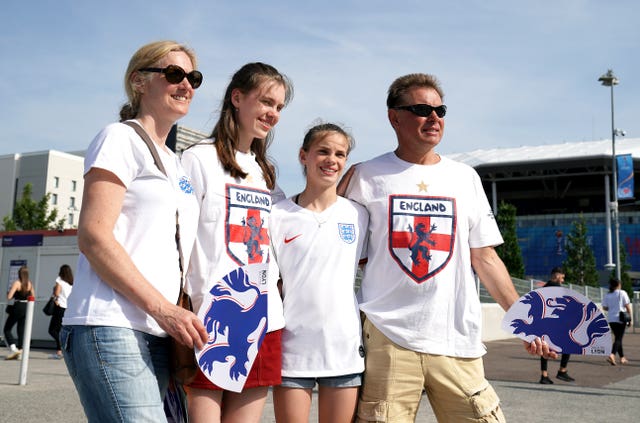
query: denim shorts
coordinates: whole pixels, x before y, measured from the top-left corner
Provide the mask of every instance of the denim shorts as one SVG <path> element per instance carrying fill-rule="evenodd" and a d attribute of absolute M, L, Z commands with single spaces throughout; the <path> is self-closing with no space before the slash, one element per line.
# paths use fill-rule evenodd
<path fill-rule="evenodd" d="M 290 388 L 312 389 L 317 384 L 321 386 L 337 388 L 357 387 L 362 384 L 362 376 L 361 372 L 356 374 L 351 374 L 347 375 L 326 377 L 308 378 L 304 378 L 282 377 L 281 387 Z"/>
<path fill-rule="evenodd" d="M 163 401 L 169 381 L 169 338 L 158 337 L 127 328 L 99 326 L 76 326 L 63 326 L 60 336 L 65 362 L 76 388 L 85 413 L 89 422 L 108 422 L 141 421 L 166 422 Z"/>

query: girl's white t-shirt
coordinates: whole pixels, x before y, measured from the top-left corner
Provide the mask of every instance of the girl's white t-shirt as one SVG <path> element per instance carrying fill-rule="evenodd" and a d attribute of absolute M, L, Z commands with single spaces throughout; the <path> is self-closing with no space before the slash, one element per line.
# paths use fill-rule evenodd
<path fill-rule="evenodd" d="M 60 294 L 57 296 L 56 301 L 58 306 L 65 309 L 67 308 L 67 300 L 72 290 L 72 285 L 62 279 L 59 277 L 57 277 L 55 283 L 60 285 L 61 289 Z"/>
<path fill-rule="evenodd" d="M 364 351 L 361 338 L 361 327 L 358 306 L 355 296 L 354 285 L 358 263 L 362 257 L 367 235 L 368 214 L 363 207 L 340 196 L 336 202 L 320 214 L 301 207 L 289 199 L 277 203 L 272 210 L 270 227 L 271 239 L 283 282 L 284 313 L 286 324 L 282 334 L 282 375 L 286 377 L 327 377 L 359 373 L 364 370 Z"/>
<path fill-rule="evenodd" d="M 281 300 L 277 290 L 278 270 L 275 260 L 271 259 L 271 251 L 268 238 L 269 214 L 273 203 L 285 197 L 277 186 L 273 191 L 269 190 L 263 177 L 262 171 L 252 153 L 237 152 L 235 157 L 237 162 L 248 175 L 246 179 L 234 178 L 222 167 L 212 140 L 208 138 L 182 152 L 182 163 L 186 171 L 191 177 L 199 208 L 199 214 L 190 215 L 190 220 L 197 222 L 196 230 L 184 235 L 185 255 L 190 253 L 190 263 L 187 274 L 187 292 L 190 294 L 195 312 L 199 310 L 205 297 L 216 283 L 235 269 L 253 264 L 261 266 L 268 262 L 267 280 L 268 298 L 268 332 L 280 329 L 284 326 L 284 320 Z M 251 206 L 251 202 L 259 202 L 260 218 L 256 218 L 256 224 L 261 225 L 263 235 L 254 252 L 254 263 L 247 263 L 247 246 L 232 235 L 242 222 L 247 223 L 256 210 L 245 212 L 242 206 Z M 243 219 L 237 219 L 237 215 L 244 215 Z M 255 254 L 259 249 L 261 254 Z"/>
<path fill-rule="evenodd" d="M 626 311 L 626 305 L 630 303 L 630 300 L 627 292 L 621 289 L 616 290 L 606 294 L 602 301 L 602 306 L 608 308 L 607 313 L 607 322 L 620 323 L 619 315 L 620 311 Z"/>

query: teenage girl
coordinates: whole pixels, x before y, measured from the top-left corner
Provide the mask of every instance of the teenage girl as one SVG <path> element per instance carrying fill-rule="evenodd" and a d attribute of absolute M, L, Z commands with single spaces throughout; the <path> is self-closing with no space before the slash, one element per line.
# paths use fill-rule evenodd
<path fill-rule="evenodd" d="M 187 277 L 187 288 L 196 311 L 204 307 L 213 310 L 221 305 L 203 303 L 212 288 L 230 275 L 249 274 L 256 268 L 263 269 L 271 264 L 268 233 L 272 196 L 285 197 L 275 185 L 275 169 L 267 157 L 267 149 L 273 137 L 272 128 L 278 123 L 281 111 L 292 97 L 292 88 L 287 78 L 270 65 L 258 62 L 246 64 L 233 75 L 224 95 L 219 119 L 210 137 L 184 151 L 182 159 L 183 165 L 192 178 L 193 188 L 200 206 L 197 231 Z M 269 387 L 280 383 L 280 330 L 284 325 L 281 300 L 277 291 L 277 272 L 266 272 L 265 279 L 269 279 L 268 273 L 274 273 L 273 288 L 268 287 L 268 329 L 240 393 L 214 384 L 200 371 L 188 388 L 188 411 L 191 422 L 218 422 L 259 423 Z M 222 317 L 231 320 L 228 333 L 232 333 L 249 320 L 249 311 L 233 316 L 228 314 Z M 245 356 L 236 366 L 246 373 Z M 208 350 L 212 355 L 216 350 L 212 347 Z M 217 335 L 210 333 L 210 340 Z"/>
<path fill-rule="evenodd" d="M 20 266 L 18 273 L 18 279 L 12 283 L 7 294 L 7 300 L 14 300 L 11 313 L 8 316 L 4 326 L 4 334 L 6 342 L 10 349 L 10 354 L 4 358 L 7 360 L 20 359 L 22 351 L 24 328 L 26 317 L 26 312 L 28 297 L 32 296 L 36 297 L 33 285 L 29 277 L 29 271 L 27 266 Z M 17 325 L 17 340 L 12 333 L 12 328 Z"/>
<path fill-rule="evenodd" d="M 358 204 L 337 195 L 336 186 L 353 145 L 353 138 L 338 125 L 328 123 L 315 126 L 308 131 L 299 152 L 299 158 L 306 176 L 306 187 L 302 192 L 274 205 L 271 216 L 271 239 L 282 278 L 282 292 L 286 324 L 282 336 L 282 384 L 274 388 L 275 417 L 278 423 L 308 422 L 313 388 L 318 383 L 319 423 L 351 422 L 354 417 L 364 364 L 359 312 L 354 290 L 354 281 L 365 243 L 368 220 L 367 211 Z"/>

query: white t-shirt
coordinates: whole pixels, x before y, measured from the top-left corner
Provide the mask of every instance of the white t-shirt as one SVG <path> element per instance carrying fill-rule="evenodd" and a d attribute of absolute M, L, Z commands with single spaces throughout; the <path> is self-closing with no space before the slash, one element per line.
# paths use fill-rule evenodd
<path fill-rule="evenodd" d="M 435 165 L 418 165 L 403 161 L 391 152 L 357 166 L 347 192 L 347 197 L 365 206 L 370 216 L 369 230 L 368 259 L 358 297 L 361 309 L 375 326 L 390 339 L 401 346 L 418 352 L 459 357 L 480 357 L 486 352 L 481 341 L 481 309 L 470 259 L 470 249 L 497 245 L 503 242 L 478 175 L 471 167 L 444 157 Z"/>
<path fill-rule="evenodd" d="M 55 283 L 60 285 L 61 289 L 60 294 L 57 296 L 56 301 L 58 306 L 65 309 L 67 308 L 67 300 L 72 290 L 72 285 L 65 281 L 59 277 L 57 277 Z"/>
<path fill-rule="evenodd" d="M 191 178 L 199 205 L 200 214 L 191 217 L 198 222 L 196 233 L 184 235 L 185 245 L 192 244 L 192 248 L 186 247 L 184 253 L 191 251 L 191 261 L 187 274 L 187 291 L 191 296 L 195 312 L 199 310 L 205 296 L 217 281 L 239 267 L 268 263 L 268 332 L 280 329 L 284 326 L 282 303 L 277 290 L 278 271 L 275 260 L 271 260 L 271 252 L 268 233 L 269 223 L 269 216 L 273 202 L 285 197 L 279 187 L 270 192 L 263 177 L 262 171 L 252 153 L 236 152 L 236 161 L 248 175 L 246 179 L 233 178 L 222 167 L 211 139 L 207 139 L 184 151 L 182 157 L 182 164 Z M 253 238 L 255 242 L 250 243 L 246 238 L 248 226 L 260 227 L 259 236 Z"/>
<path fill-rule="evenodd" d="M 609 322 L 620 323 L 619 315 L 620 311 L 626 311 L 626 305 L 630 303 L 630 300 L 627 292 L 621 289 L 616 290 L 606 294 L 602 301 L 602 306 L 607 308 L 607 321 Z"/>
<path fill-rule="evenodd" d="M 116 240 L 123 246 L 142 275 L 170 302 L 176 303 L 180 284 L 180 276 L 175 238 L 176 227 L 175 214 L 179 208 L 181 229 L 189 227 L 189 222 L 184 219 L 185 215 L 193 214 L 197 207 L 190 180 L 182 168 L 176 154 L 156 148 L 169 177 L 165 176 L 156 166 L 148 147 L 132 128 L 121 123 L 107 125 L 93 140 L 86 153 L 84 165 L 85 175 L 93 168 L 102 168 L 112 173 L 125 185 L 126 189 L 121 210 L 113 231 Z M 158 336 L 168 336 L 151 316 L 129 301 L 126 294 L 116 291 L 96 274 L 85 256 L 80 254 L 72 292 L 69 297 L 63 325 L 84 325 L 113 326 L 130 328 Z"/>
<path fill-rule="evenodd" d="M 362 256 L 367 233 L 368 215 L 363 207 L 339 196 L 336 203 L 319 214 L 299 206 L 290 199 L 279 202 L 273 207 L 270 226 L 272 243 L 283 282 L 284 312 L 286 324 L 282 334 L 282 375 L 288 377 L 325 377 L 361 373 L 364 369 L 364 351 L 362 347 L 360 318 L 354 291 L 354 284 L 358 263 Z"/>

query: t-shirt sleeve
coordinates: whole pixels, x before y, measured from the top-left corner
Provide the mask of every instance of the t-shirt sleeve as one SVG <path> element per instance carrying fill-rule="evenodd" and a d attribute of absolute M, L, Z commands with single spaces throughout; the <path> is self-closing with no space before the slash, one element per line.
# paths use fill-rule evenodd
<path fill-rule="evenodd" d="M 472 192 L 473 202 L 468 204 L 471 209 L 469 227 L 470 231 L 469 238 L 469 244 L 471 248 L 480 248 L 490 246 L 497 246 L 504 242 L 499 230 L 496 220 L 485 193 L 480 179 L 477 173 L 473 170 L 472 181 Z"/>
<path fill-rule="evenodd" d="M 353 165 L 356 166 L 353 173 L 345 192 L 345 197 L 361 205 L 365 205 L 364 190 L 364 182 L 362 175 L 362 165 Z"/>
<path fill-rule="evenodd" d="M 369 218 L 369 214 L 366 208 L 356 203 L 356 205 L 358 212 L 358 216 L 360 231 L 362 239 L 362 248 L 361 253 L 359 258 L 361 263 L 366 263 L 368 256 L 368 250 L 369 232 L 368 228 Z"/>
<path fill-rule="evenodd" d="M 138 148 L 134 148 L 134 143 L 139 142 L 141 146 L 148 150 L 145 144 L 137 135 L 133 129 L 123 124 L 117 123 L 107 126 L 96 135 L 86 152 L 84 164 L 84 173 L 86 174 L 93 168 L 98 168 L 103 169 L 112 173 L 127 187 L 133 181 L 140 171 L 143 166 L 144 161 L 143 152 Z"/>

